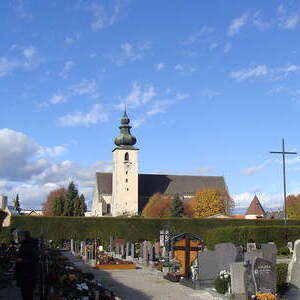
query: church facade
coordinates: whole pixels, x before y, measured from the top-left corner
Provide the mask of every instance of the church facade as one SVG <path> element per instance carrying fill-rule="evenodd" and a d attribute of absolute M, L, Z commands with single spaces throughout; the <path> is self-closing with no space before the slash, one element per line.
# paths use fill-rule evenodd
<path fill-rule="evenodd" d="M 147 203 L 152 194 L 159 193 L 166 195 L 172 195 L 179 194 L 183 200 L 191 198 L 196 191 L 203 189 L 212 188 L 222 190 L 228 192 L 224 177 L 220 176 L 193 176 L 183 175 L 139 174 L 138 159 L 139 149 L 135 147 L 136 139 L 131 133 L 130 119 L 129 119 L 125 110 L 119 127 L 120 131 L 120 135 L 116 137 L 114 142 L 116 146 L 113 151 L 112 169 L 112 173 L 96 172 L 96 181 L 93 198 L 92 211 L 92 216 L 116 216 L 127 215 L 132 216 L 140 214 Z"/>

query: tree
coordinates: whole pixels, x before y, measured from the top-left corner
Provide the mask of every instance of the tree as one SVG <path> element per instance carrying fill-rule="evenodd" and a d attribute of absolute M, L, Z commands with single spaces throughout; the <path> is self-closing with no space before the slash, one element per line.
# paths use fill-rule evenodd
<path fill-rule="evenodd" d="M 54 202 L 56 198 L 62 196 L 64 197 L 67 191 L 65 191 L 67 190 L 63 187 L 51 191 L 47 196 L 47 197 L 46 201 L 43 203 L 42 207 L 43 215 L 48 216 L 53 216 L 53 208 Z"/>
<path fill-rule="evenodd" d="M 144 208 L 142 214 L 145 217 L 166 217 L 170 215 L 170 210 L 172 199 L 170 196 L 165 196 L 159 193 L 157 193 L 150 197 L 148 202 Z"/>
<path fill-rule="evenodd" d="M 217 214 L 229 214 L 233 206 L 233 200 L 229 196 L 227 192 L 215 189 L 205 189 L 203 190 L 197 191 L 192 200 L 193 216 L 197 218 L 202 218 L 210 216 Z"/>
<path fill-rule="evenodd" d="M 74 206 L 76 197 L 79 197 L 77 188 L 76 187 L 73 181 L 71 183 L 70 181 L 65 197 L 64 210 L 63 215 L 66 216 L 74 216 L 75 210 L 74 212 L 75 207 Z"/>
<path fill-rule="evenodd" d="M 18 211 L 19 215 L 21 213 L 21 209 L 19 199 L 19 194 L 17 194 L 15 199 L 14 202 L 14 208 Z"/>
<path fill-rule="evenodd" d="M 300 194 L 296 195 L 288 195 L 286 201 L 286 206 L 287 214 L 288 218 L 300 218 Z"/>
<path fill-rule="evenodd" d="M 64 195 L 59 195 L 61 196 L 56 197 L 53 202 L 52 213 L 53 216 L 62 216 L 64 211 L 64 207 L 65 197 Z"/>
<path fill-rule="evenodd" d="M 86 209 L 85 199 L 83 194 L 81 194 L 80 197 L 78 195 L 74 200 L 74 216 L 84 216 Z"/>
<path fill-rule="evenodd" d="M 170 212 L 170 216 L 173 217 L 182 217 L 184 213 L 184 209 L 182 201 L 180 198 L 179 194 L 176 194 L 173 199 L 171 203 Z"/>

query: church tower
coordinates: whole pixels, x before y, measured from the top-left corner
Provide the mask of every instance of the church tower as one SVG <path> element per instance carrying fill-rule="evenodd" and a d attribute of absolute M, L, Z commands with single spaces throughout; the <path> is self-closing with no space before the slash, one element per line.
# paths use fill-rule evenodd
<path fill-rule="evenodd" d="M 138 153 L 139 149 L 135 148 L 136 138 L 130 134 L 131 125 L 129 125 L 130 121 L 125 110 L 119 127 L 120 131 L 120 135 L 115 138 L 115 143 L 117 147 L 113 150 L 113 162 L 112 183 L 111 216 L 128 215 L 138 215 Z"/>

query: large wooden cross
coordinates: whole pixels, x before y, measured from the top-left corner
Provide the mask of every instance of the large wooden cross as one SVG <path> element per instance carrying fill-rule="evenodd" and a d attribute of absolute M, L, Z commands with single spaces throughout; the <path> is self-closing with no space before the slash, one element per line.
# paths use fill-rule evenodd
<path fill-rule="evenodd" d="M 182 266 L 181 267 L 181 271 L 185 278 L 189 280 L 189 273 L 190 265 L 193 260 L 197 258 L 198 251 L 201 250 L 201 241 L 197 240 L 192 240 L 187 236 L 183 239 L 175 242 L 173 249 L 175 257 L 181 262 L 182 256 L 177 254 L 176 251 L 184 251 L 184 262 Z M 190 244 L 192 243 L 193 245 Z"/>

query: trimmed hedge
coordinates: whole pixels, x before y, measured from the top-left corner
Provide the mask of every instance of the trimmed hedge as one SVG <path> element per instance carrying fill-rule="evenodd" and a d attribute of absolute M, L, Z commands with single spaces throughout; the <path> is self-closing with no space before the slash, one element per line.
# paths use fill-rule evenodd
<path fill-rule="evenodd" d="M 17 228 L 23 230 L 29 230 L 33 236 L 37 237 L 42 235 L 49 239 L 56 241 L 67 239 L 77 239 L 79 240 L 97 238 L 108 240 L 110 236 L 114 235 L 130 241 L 145 240 L 158 240 L 160 231 L 164 225 L 169 225 L 176 233 L 187 232 L 193 233 L 199 235 L 206 244 L 209 239 L 212 244 L 215 233 L 207 233 L 214 228 L 225 228 L 229 226 L 229 230 L 236 230 L 242 226 L 252 225 L 254 228 L 264 226 L 283 225 L 283 220 L 262 220 L 210 219 L 169 218 L 114 217 L 44 217 L 17 216 L 12 218 L 12 228 Z M 300 220 L 291 220 L 288 224 L 300 226 Z M 224 235 L 229 237 L 228 232 Z"/>
<path fill-rule="evenodd" d="M 274 242 L 278 248 L 286 245 L 287 241 L 294 241 L 300 238 L 300 226 L 292 225 L 283 225 L 279 226 L 274 225 L 272 226 L 247 226 L 218 228 L 209 230 L 207 234 L 206 243 L 207 247 L 213 249 L 216 244 L 226 242 L 231 242 L 237 245 L 242 245 L 246 246 L 247 242 L 254 242 L 258 244 L 270 242 Z"/>

